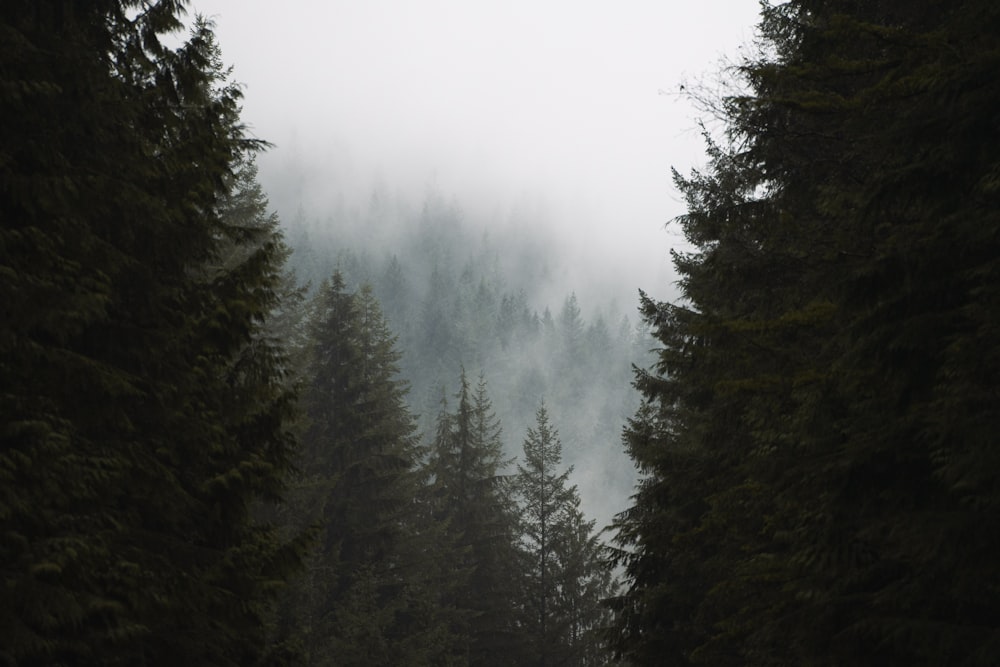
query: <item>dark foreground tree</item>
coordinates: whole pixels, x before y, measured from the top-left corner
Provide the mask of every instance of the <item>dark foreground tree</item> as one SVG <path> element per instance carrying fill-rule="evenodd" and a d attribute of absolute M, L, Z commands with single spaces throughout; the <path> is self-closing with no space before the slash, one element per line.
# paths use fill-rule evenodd
<path fill-rule="evenodd" d="M 175 51 L 161 46 L 160 36 L 178 28 L 182 2 L 6 2 L 0 12 L 0 294 L 0 551 L 0 658 L 11 664 L 247 665 L 267 661 L 264 637 L 269 602 L 294 558 L 268 528 L 251 520 L 251 505 L 278 497 L 293 444 L 283 425 L 293 403 L 282 379 L 282 351 L 261 332 L 277 302 L 276 283 L 283 255 L 274 229 L 234 227 L 222 217 L 233 169 L 255 144 L 244 138 L 238 116 L 239 91 L 225 81 L 209 26 L 199 21 L 187 42 Z"/>
<path fill-rule="evenodd" d="M 663 346 L 657 366 L 636 381 L 648 400 L 629 428 L 626 443 L 644 474 L 632 507 L 618 518 L 620 556 L 631 586 L 617 604 L 619 652 L 636 664 L 787 665 L 987 665 L 1000 661 L 1000 603 L 996 559 L 1000 529 L 1000 467 L 993 442 L 1000 406 L 995 388 L 1000 375 L 998 309 L 1000 128 L 995 122 L 1000 86 L 993 73 L 1000 64 L 1000 5 L 982 0 L 907 3 L 797 0 L 762 10 L 762 55 L 739 68 L 750 91 L 722 101 L 730 135 L 722 145 L 710 144 L 708 171 L 677 180 L 689 203 L 681 223 L 694 251 L 675 256 L 686 300 L 673 305 L 644 299 L 643 311 Z"/>

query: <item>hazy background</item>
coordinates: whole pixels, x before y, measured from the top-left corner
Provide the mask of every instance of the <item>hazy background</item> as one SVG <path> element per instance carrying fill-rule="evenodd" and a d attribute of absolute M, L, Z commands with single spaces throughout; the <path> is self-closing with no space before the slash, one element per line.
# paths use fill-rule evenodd
<path fill-rule="evenodd" d="M 246 86 L 243 117 L 254 135 L 276 145 L 259 159 L 261 183 L 294 240 L 309 232 L 306 252 L 331 252 L 321 241 L 359 236 L 343 229 L 372 219 L 373 191 L 412 211 L 428 200 L 447 200 L 460 211 L 464 225 L 486 227 L 498 247 L 544 249 L 518 258 L 539 257 L 545 282 L 533 267 L 518 274 L 539 284 L 530 295 L 533 307 L 558 313 L 566 295 L 577 294 L 588 322 L 611 301 L 635 323 L 638 288 L 660 299 L 675 296 L 669 250 L 682 242 L 676 230 L 664 226 L 684 209 L 669 175 L 672 166 L 684 173 L 703 162 L 703 144 L 697 122 L 699 114 L 680 87 L 710 87 L 724 60 L 737 61 L 742 47 L 751 41 L 759 4 L 751 0 L 639 1 L 499 0 L 287 0 L 281 3 L 246 0 L 194 0 L 189 10 L 214 20 L 225 62 L 233 65 L 233 78 Z M 628 411 L 616 423 L 577 437 L 555 415 L 587 512 L 603 525 L 627 505 L 635 475 L 617 437 Z M 514 367 L 493 372 L 494 402 L 510 403 L 508 381 L 538 362 L 527 354 Z M 576 412 L 596 416 L 615 390 L 598 388 Z M 524 424 L 503 413 L 508 449 L 519 451 Z M 398 230 L 383 244 L 405 257 L 409 230 Z M 437 380 L 431 376 L 411 379 L 415 390 Z M 411 225 L 414 215 L 403 213 L 389 217 Z M 622 361 L 624 388 L 628 383 L 628 361 Z"/>
<path fill-rule="evenodd" d="M 374 183 L 419 199 L 422 190 L 434 188 L 492 224 L 503 225 L 512 206 L 538 206 L 576 270 L 565 277 L 581 292 L 598 282 L 634 301 L 637 287 L 665 297 L 671 279 L 668 249 L 679 240 L 663 226 L 683 209 L 668 174 L 672 165 L 684 172 L 702 161 L 702 144 L 696 124 L 697 112 L 678 91 L 680 86 L 711 77 L 723 57 L 737 58 L 740 46 L 751 39 L 758 6 L 753 0 L 639 1 L 502 0 L 287 0 L 281 3 L 246 0 L 195 0 L 189 9 L 215 20 L 225 61 L 234 65 L 234 79 L 245 84 L 244 118 L 256 135 L 276 145 L 260 162 L 262 183 L 284 220 L 301 210 L 313 215 L 339 200 L 365 199 Z"/>

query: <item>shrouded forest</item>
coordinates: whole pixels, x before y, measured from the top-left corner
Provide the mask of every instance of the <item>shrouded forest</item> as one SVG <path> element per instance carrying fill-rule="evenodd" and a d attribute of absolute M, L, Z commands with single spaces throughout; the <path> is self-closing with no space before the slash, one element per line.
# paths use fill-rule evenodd
<path fill-rule="evenodd" d="M 336 270 L 353 290 L 369 285 L 398 341 L 400 375 L 410 386 L 407 404 L 417 417 L 420 438 L 429 443 L 442 397 L 454 392 L 462 367 L 472 376 L 485 375 L 502 428 L 501 440 L 505 454 L 517 457 L 525 431 L 534 424 L 539 401 L 546 401 L 566 445 L 567 462 L 577 467 L 586 507 L 607 523 L 626 501 L 635 480 L 634 468 L 620 446 L 621 429 L 640 402 L 631 384 L 631 365 L 649 366 L 654 342 L 647 327 L 612 301 L 589 311 L 573 291 L 554 295 L 550 270 L 558 250 L 529 235 L 499 234 L 477 231 L 478 220 L 466 216 L 458 206 L 432 193 L 419 206 L 376 190 L 362 210 L 338 209 L 328 224 L 297 218 L 287 226 L 289 241 L 295 251 L 289 262 L 303 283 L 316 286 Z"/>
<path fill-rule="evenodd" d="M 690 246 L 674 254 L 682 296 L 674 303 L 641 296 L 639 325 L 617 306 L 581 303 L 571 287 L 554 298 L 544 243 L 480 235 L 458 209 L 432 194 L 417 209 L 376 192 L 366 210 L 331 212 L 331 233 L 299 218 L 283 228 L 258 178 L 255 155 L 267 145 L 249 137 L 240 119 L 241 89 L 232 82 L 210 24 L 199 18 L 176 47 L 185 2 L 31 0 L 0 7 L 0 661 L 9 665 L 994 665 L 1000 662 L 1000 458 L 997 447 L 1000 374 L 1000 8 L 985 0 L 905 3 L 802 0 L 762 5 L 756 48 L 730 70 L 731 94 L 705 100 L 725 132 L 706 133 L 708 164 L 674 180 L 688 207 L 678 222 Z M 609 494 L 635 483 L 606 546 L 592 513 Z"/>

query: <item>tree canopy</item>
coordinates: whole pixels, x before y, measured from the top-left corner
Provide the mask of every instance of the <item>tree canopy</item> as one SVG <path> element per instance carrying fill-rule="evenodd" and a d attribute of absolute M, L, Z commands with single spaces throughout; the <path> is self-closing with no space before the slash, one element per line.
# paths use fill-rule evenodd
<path fill-rule="evenodd" d="M 188 39 L 174 50 L 163 45 L 162 36 L 180 28 L 181 2 L 6 2 L 0 13 L 0 96 L 0 303 L 0 490 L 0 657 L 13 664 L 253 664 L 269 661 L 265 627 L 274 590 L 287 578 L 297 548 L 254 519 L 254 506 L 278 498 L 294 444 L 285 426 L 294 401 L 283 375 L 283 350 L 263 329 L 277 303 L 284 250 L 277 229 L 262 216 L 236 214 L 236 193 L 246 185 L 240 172 L 259 143 L 245 137 L 239 118 L 240 89 L 228 82 L 209 23 L 196 21 Z"/>
<path fill-rule="evenodd" d="M 996 556 L 998 468 L 990 434 L 996 427 L 996 313 L 998 127 L 994 121 L 1000 89 L 988 72 L 998 66 L 1000 11 L 990 2 L 919 3 L 797 0 L 762 7 L 759 52 L 734 69 L 747 89 L 720 102 L 728 135 L 710 142 L 708 169 L 675 179 L 689 207 L 679 221 L 693 250 L 674 254 L 684 300 L 674 304 L 644 299 L 642 309 L 661 344 L 658 363 L 635 380 L 646 400 L 627 431 L 626 445 L 644 473 L 632 506 L 618 517 L 619 562 L 627 569 L 628 591 L 616 600 L 618 652 L 636 664 L 789 665 L 806 664 L 989 664 L 998 661 Z"/>

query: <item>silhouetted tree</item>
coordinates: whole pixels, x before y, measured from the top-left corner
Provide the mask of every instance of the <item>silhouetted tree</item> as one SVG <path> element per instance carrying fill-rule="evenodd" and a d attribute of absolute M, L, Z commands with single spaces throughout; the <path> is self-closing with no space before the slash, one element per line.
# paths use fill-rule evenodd
<path fill-rule="evenodd" d="M 674 255 L 685 299 L 673 305 L 644 299 L 643 312 L 662 346 L 656 366 L 636 378 L 647 401 L 626 433 L 626 445 L 644 473 L 632 507 L 618 517 L 619 560 L 626 568 L 629 591 L 617 600 L 619 652 L 635 664 L 789 665 L 794 664 L 989 664 L 999 659 L 996 625 L 1000 593 L 993 583 L 1000 499 L 993 436 L 999 404 L 993 386 L 999 374 L 995 317 L 998 240 L 994 228 L 1000 128 L 993 122 L 1000 85 L 985 74 L 1000 63 L 995 46 L 1000 7 L 980 0 L 944 4 L 797 0 L 762 9 L 762 52 L 740 65 L 748 90 L 720 102 L 729 130 L 725 144 L 709 143 L 709 169 L 677 180 L 689 207 L 680 220 L 693 251 Z"/>
<path fill-rule="evenodd" d="M 337 271 L 317 292 L 310 325 L 312 349 L 303 400 L 306 422 L 299 467 L 301 474 L 291 496 L 294 523 L 318 529 L 317 544 L 307 563 L 307 573 L 286 599 L 286 625 L 304 646 L 309 664 L 432 664 L 436 654 L 447 649 L 436 611 L 435 593 L 428 586 L 436 575 L 428 569 L 428 542 L 422 532 L 430 530 L 420 507 L 424 481 L 417 467 L 422 455 L 405 401 L 406 385 L 398 376 L 396 343 L 369 288 L 347 293 L 342 276 Z"/>
<path fill-rule="evenodd" d="M 520 654 L 516 607 L 516 524 L 507 481 L 501 471 L 508 464 L 503 457 L 500 425 L 493 412 L 484 381 L 481 377 L 474 393 L 470 388 L 463 369 L 455 413 L 441 412 L 430 461 L 430 470 L 434 476 L 438 518 L 445 524 L 456 587 L 451 593 L 451 606 L 465 613 L 455 631 L 468 640 L 465 655 L 469 664 L 484 665 L 512 664 Z"/>
<path fill-rule="evenodd" d="M 4 414 L 0 436 L 0 659 L 11 664 L 243 665 L 270 662 L 265 641 L 271 598 L 294 564 L 296 550 L 250 516 L 253 505 L 278 498 L 294 445 L 285 425 L 294 404 L 284 377 L 285 354 L 265 330 L 279 297 L 283 248 L 277 230 L 254 212 L 241 221 L 232 207 L 247 182 L 233 173 L 259 144 L 245 138 L 239 119 L 239 89 L 227 82 L 209 24 L 198 20 L 185 43 L 171 50 L 159 40 L 179 27 L 179 3 L 112 1 L 72 4 L 42 1 L 6 3 L 0 13 L 2 42 L 0 237 L 0 414 Z"/>

